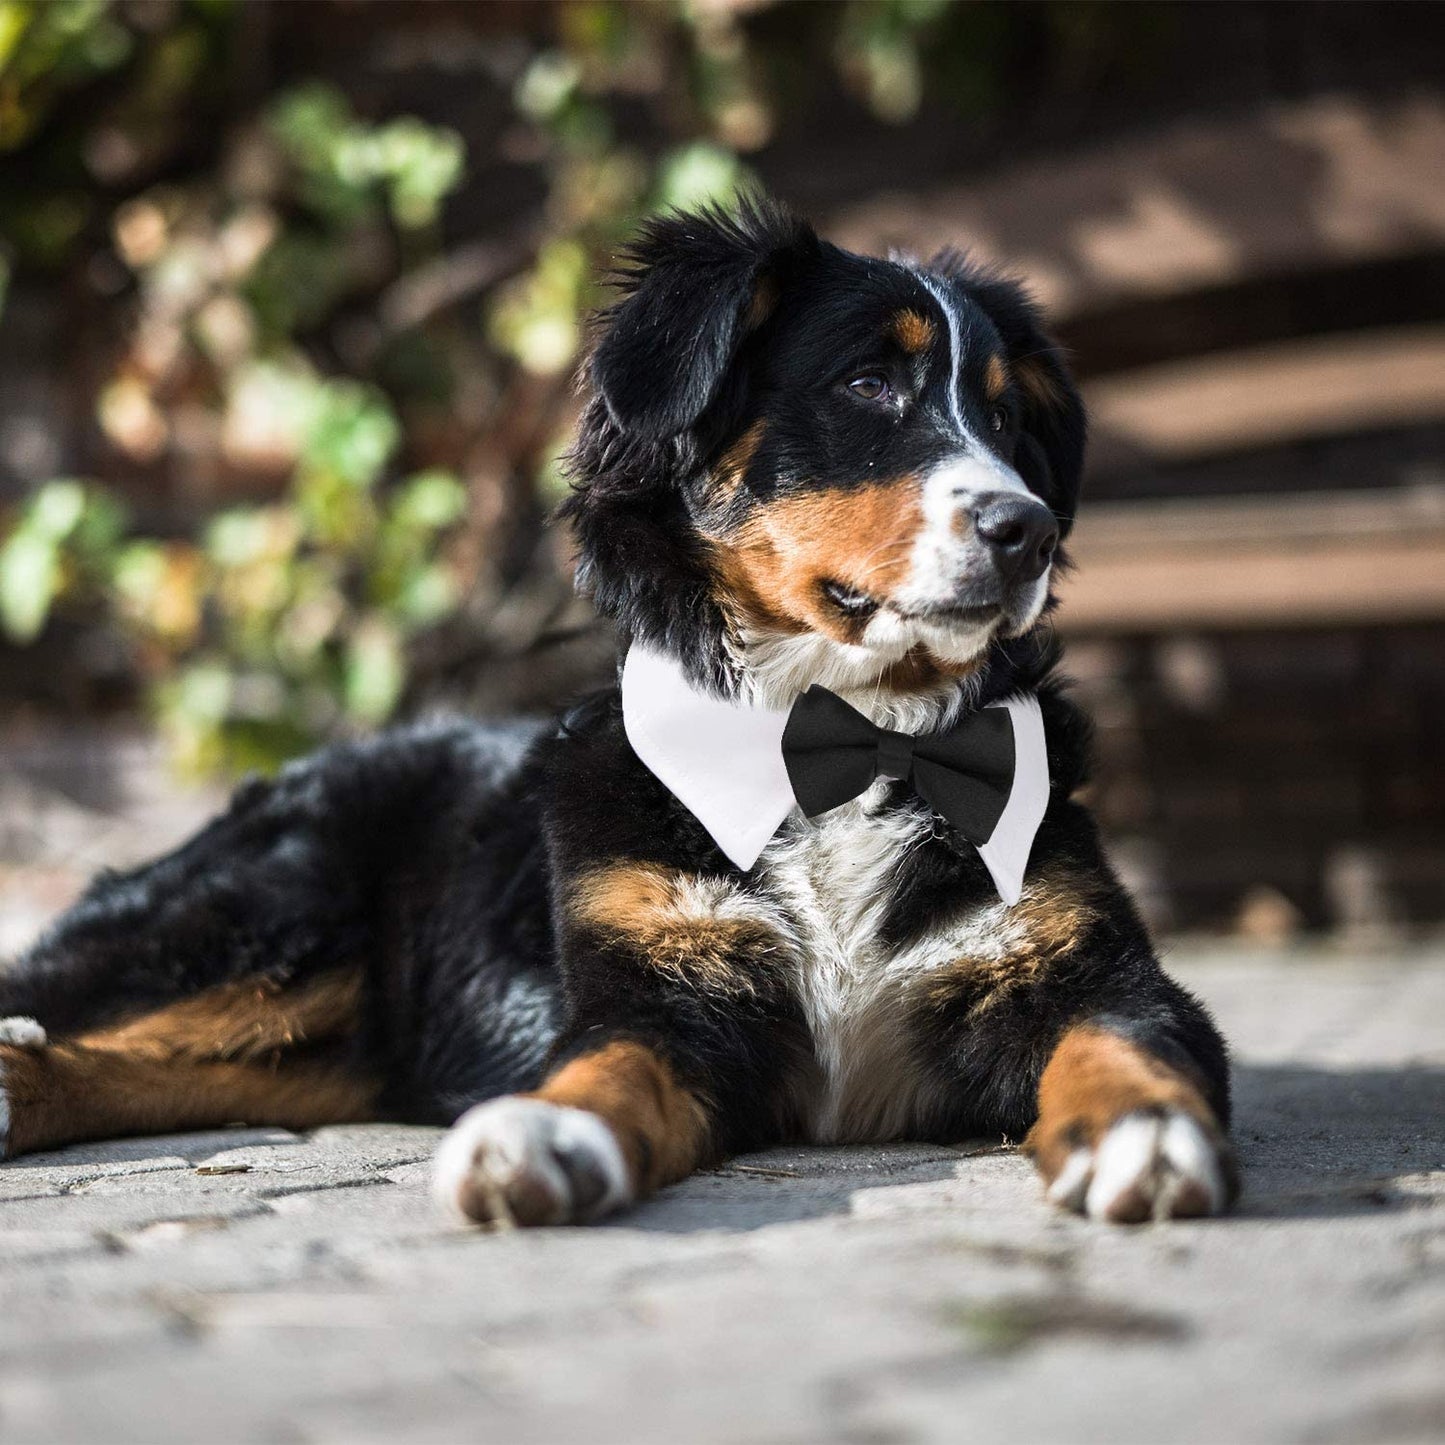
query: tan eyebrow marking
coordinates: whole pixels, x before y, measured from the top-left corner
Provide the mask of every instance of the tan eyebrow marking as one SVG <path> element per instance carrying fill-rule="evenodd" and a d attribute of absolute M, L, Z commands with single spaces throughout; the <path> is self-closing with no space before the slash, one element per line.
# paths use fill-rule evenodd
<path fill-rule="evenodd" d="M 913 309 L 906 309 L 896 314 L 890 323 L 889 332 L 904 350 L 911 354 L 919 354 L 932 347 L 936 339 L 936 328 L 932 320 Z"/>
<path fill-rule="evenodd" d="M 984 382 L 986 396 L 992 402 L 998 402 L 1007 390 L 1011 379 L 1009 369 L 1003 358 L 997 354 L 992 354 L 986 362 Z"/>

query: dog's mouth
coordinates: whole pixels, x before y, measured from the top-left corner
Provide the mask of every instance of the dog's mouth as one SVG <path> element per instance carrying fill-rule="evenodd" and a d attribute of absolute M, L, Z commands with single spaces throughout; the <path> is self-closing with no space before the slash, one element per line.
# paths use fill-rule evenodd
<path fill-rule="evenodd" d="M 1004 606 L 999 600 L 975 604 L 949 604 L 909 611 L 901 611 L 899 615 L 910 621 L 923 622 L 949 627 L 974 629 L 998 622 L 1004 615 Z"/>
<path fill-rule="evenodd" d="M 858 589 L 853 588 L 835 580 L 823 582 L 822 591 L 836 611 L 851 620 L 866 620 L 876 614 L 882 605 L 881 601 Z"/>
<path fill-rule="evenodd" d="M 866 621 L 885 609 L 904 621 L 960 630 L 974 630 L 995 624 L 1003 619 L 1006 609 L 1002 599 L 991 599 L 974 602 L 948 602 L 921 608 L 905 609 L 834 579 L 823 583 L 823 592 L 837 612 L 852 621 Z"/>

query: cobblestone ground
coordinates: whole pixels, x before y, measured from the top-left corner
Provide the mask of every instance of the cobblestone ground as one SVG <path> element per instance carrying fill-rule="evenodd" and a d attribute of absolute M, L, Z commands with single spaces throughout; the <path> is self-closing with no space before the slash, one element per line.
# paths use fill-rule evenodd
<path fill-rule="evenodd" d="M 505 1234 L 466 1233 L 437 1218 L 426 1192 L 434 1130 L 375 1126 L 292 1133 L 250 1129 L 83 1147 L 0 1165 L 0 1441 L 671 1441 L 1437 1441 L 1445 1437 L 1445 1172 L 1445 949 L 1365 960 L 1184 954 L 1172 966 L 1213 1004 L 1238 1051 L 1239 1139 L 1248 1180 L 1240 1211 L 1227 1220 L 1123 1230 L 1089 1225 L 1046 1210 L 1025 1159 L 996 1145 L 773 1151 L 696 1178 L 605 1227 Z"/>

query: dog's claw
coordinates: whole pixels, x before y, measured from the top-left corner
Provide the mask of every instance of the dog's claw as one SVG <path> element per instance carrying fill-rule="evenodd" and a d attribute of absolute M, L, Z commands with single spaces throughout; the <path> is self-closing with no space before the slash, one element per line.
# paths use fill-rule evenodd
<path fill-rule="evenodd" d="M 1219 1214 L 1229 1203 L 1235 1190 L 1235 1168 L 1227 1145 L 1186 1112 L 1170 1110 L 1129 1114 L 1116 1121 L 1093 1148 L 1079 1148 L 1071 1153 L 1048 1189 L 1050 1202 L 1096 1219 L 1116 1223 L 1136 1223 L 1154 1219 Z"/>

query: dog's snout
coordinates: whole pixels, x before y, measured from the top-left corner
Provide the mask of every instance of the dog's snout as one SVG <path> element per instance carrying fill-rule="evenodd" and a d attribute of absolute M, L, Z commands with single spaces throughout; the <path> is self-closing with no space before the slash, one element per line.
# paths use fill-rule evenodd
<path fill-rule="evenodd" d="M 1005 494 L 995 494 L 978 498 L 972 510 L 976 535 L 991 548 L 1001 563 L 1021 581 L 1039 577 L 1049 565 L 1059 541 L 1059 527 L 1050 510 L 1039 502 L 1030 498 Z"/>

